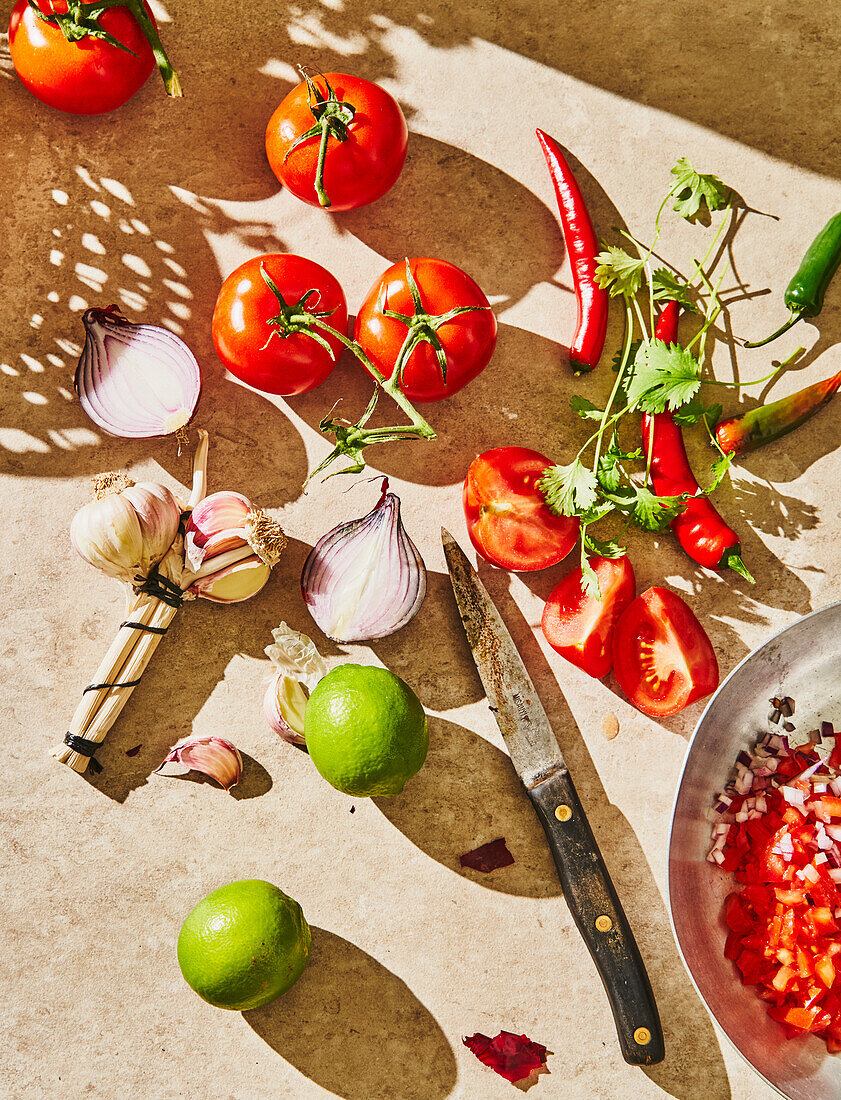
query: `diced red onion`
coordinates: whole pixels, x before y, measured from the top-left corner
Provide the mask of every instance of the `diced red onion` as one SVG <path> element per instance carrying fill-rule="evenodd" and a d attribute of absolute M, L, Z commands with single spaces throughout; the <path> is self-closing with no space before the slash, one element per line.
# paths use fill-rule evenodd
<path fill-rule="evenodd" d="M 187 345 L 168 329 L 148 324 L 136 324 L 125 319 L 115 305 L 106 309 L 88 309 L 83 316 L 86 333 L 85 344 L 75 375 L 75 386 L 82 406 L 89 417 L 109 434 L 126 438 L 146 438 L 169 435 L 184 427 L 192 418 L 200 396 L 201 378 L 198 363 Z"/>
<path fill-rule="evenodd" d="M 335 527 L 319 540 L 306 559 L 301 578 L 302 593 L 313 618 L 324 634 L 336 641 L 346 643 L 378 639 L 392 634 L 408 623 L 418 611 L 426 592 L 426 570 L 422 557 L 404 529 L 400 516 L 400 500 L 395 494 L 384 491 L 379 503 L 364 517 Z"/>

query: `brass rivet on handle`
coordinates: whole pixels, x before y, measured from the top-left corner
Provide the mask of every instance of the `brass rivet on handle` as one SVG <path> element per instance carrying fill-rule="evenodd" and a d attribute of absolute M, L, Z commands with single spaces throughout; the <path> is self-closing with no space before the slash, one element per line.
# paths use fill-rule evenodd
<path fill-rule="evenodd" d="M 571 808 L 565 804 L 560 804 L 555 811 L 555 815 L 557 819 L 563 822 L 570 820 L 572 813 Z"/>
<path fill-rule="evenodd" d="M 598 930 L 602 932 L 606 932 L 610 930 L 612 926 L 612 922 L 610 917 L 606 915 L 601 915 L 595 919 L 595 925 Z"/>
<path fill-rule="evenodd" d="M 646 1027 L 640 1027 L 635 1030 L 633 1035 L 635 1042 L 639 1045 L 647 1045 L 651 1040 L 651 1033 Z"/>

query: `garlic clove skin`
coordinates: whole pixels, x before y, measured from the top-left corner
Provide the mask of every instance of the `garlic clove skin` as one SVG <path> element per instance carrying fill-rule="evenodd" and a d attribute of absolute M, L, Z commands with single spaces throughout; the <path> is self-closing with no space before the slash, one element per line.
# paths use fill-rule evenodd
<path fill-rule="evenodd" d="M 128 499 L 120 492 L 88 502 L 75 514 L 70 526 L 70 537 L 73 547 L 87 562 L 107 575 L 131 583 L 142 570 L 145 557 L 143 533 L 138 515 Z"/>
<path fill-rule="evenodd" d="M 206 775 L 216 781 L 224 789 L 228 791 L 239 782 L 242 772 L 242 760 L 238 749 L 229 741 L 216 737 L 191 737 L 183 740 L 174 746 L 155 773 L 165 776 L 181 776 L 193 771 Z"/>
<path fill-rule="evenodd" d="M 289 627 L 284 621 L 272 631 L 274 642 L 265 649 L 266 655 L 278 669 L 279 673 L 284 674 L 303 683 L 311 690 L 327 671 L 326 663 L 309 637 Z"/>
<path fill-rule="evenodd" d="M 271 571 L 270 567 L 254 554 L 245 559 L 199 579 L 191 585 L 189 591 L 197 596 L 219 603 L 232 603 L 245 601 L 258 593 L 268 581 Z"/>
<path fill-rule="evenodd" d="M 229 550 L 248 545 L 241 528 L 232 528 L 212 534 L 201 547 L 196 543 L 192 532 L 188 532 L 185 542 L 186 562 L 189 567 L 195 571 L 205 562 Z"/>
<path fill-rule="evenodd" d="M 287 742 L 305 747 L 304 726 L 304 715 L 308 698 L 300 682 L 287 675 L 283 671 L 279 671 L 266 688 L 263 707 L 266 720 L 271 729 Z"/>

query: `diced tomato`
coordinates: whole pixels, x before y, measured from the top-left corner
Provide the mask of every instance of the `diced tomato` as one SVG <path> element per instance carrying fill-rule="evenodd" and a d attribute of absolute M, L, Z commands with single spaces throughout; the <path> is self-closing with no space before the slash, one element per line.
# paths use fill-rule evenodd
<path fill-rule="evenodd" d="M 819 979 L 829 988 L 833 985 L 835 978 L 835 968 L 831 958 L 827 955 L 825 955 L 815 963 L 815 972 Z"/>

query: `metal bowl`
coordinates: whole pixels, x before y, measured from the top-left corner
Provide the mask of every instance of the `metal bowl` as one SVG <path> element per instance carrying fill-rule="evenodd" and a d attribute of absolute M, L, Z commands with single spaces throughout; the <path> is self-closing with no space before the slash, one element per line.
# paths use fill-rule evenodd
<path fill-rule="evenodd" d="M 796 702 L 794 739 L 829 719 L 841 730 L 841 602 L 802 617 L 747 656 L 722 683 L 702 715 L 690 743 L 675 802 L 670 833 L 668 876 L 669 905 L 674 933 L 686 967 L 703 1001 L 737 1050 L 767 1082 L 792 1100 L 813 1100 L 817 1097 L 841 1096 L 841 1055 L 829 1055 L 822 1040 L 809 1036 L 787 1041 L 781 1027 L 768 1016 L 755 988 L 742 985 L 733 963 L 723 956 L 726 930 L 722 915 L 723 900 L 733 887 L 733 877 L 705 860 L 711 841 L 710 811 L 715 796 L 727 782 L 739 751 L 752 745 L 758 733 L 780 728 L 769 724 L 770 699 L 789 695 Z"/>

